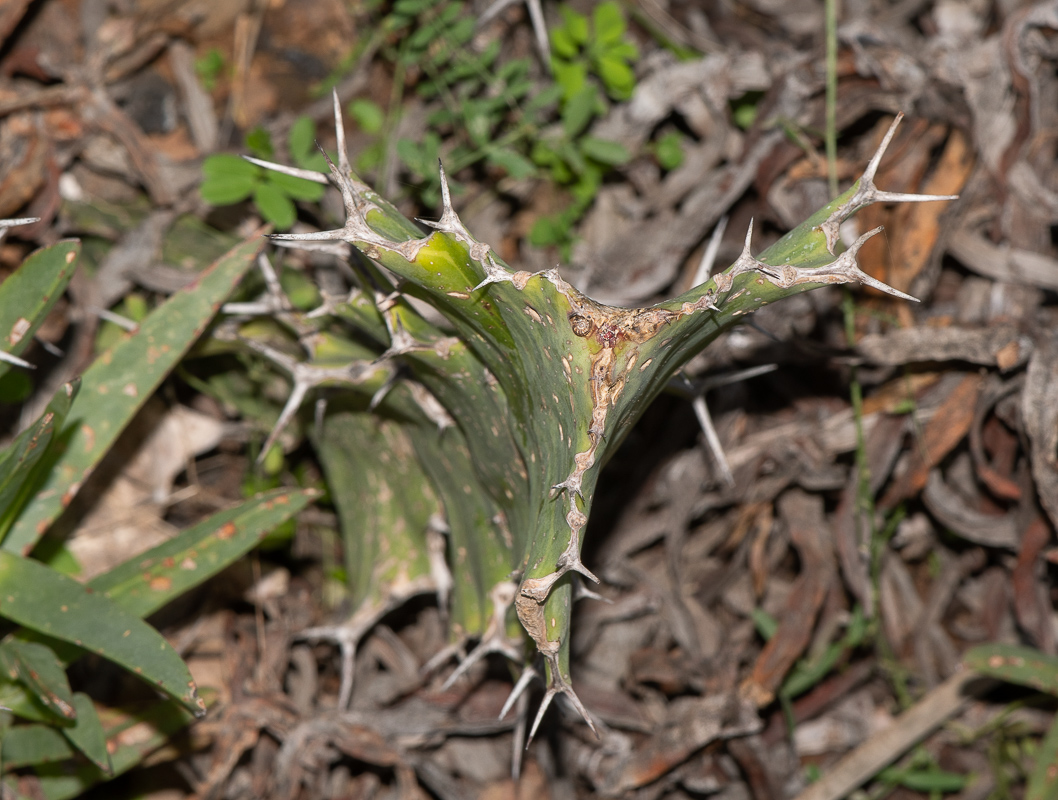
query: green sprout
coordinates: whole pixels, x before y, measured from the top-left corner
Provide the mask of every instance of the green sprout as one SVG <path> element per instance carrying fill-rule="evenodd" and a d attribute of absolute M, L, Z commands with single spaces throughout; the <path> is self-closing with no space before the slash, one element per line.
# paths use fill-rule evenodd
<path fill-rule="evenodd" d="M 202 198 L 212 206 L 225 206 L 251 199 L 261 216 L 280 230 L 288 230 L 297 219 L 296 201 L 316 202 L 322 197 L 323 188 L 320 184 L 301 178 L 263 169 L 251 161 L 229 154 L 214 154 L 205 159 L 202 166 L 204 178 L 200 191 Z M 326 161 L 322 154 L 314 150 L 315 126 L 308 117 L 300 117 L 292 127 L 287 142 L 294 161 L 303 169 L 320 172 L 326 169 Z M 272 158 L 271 138 L 259 127 L 249 133 L 246 140 L 248 148 L 261 158 Z"/>

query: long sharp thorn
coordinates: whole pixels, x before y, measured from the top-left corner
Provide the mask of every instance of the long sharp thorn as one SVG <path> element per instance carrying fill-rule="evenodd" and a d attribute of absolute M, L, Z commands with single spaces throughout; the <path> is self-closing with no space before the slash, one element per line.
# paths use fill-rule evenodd
<path fill-rule="evenodd" d="M 442 194 L 443 216 L 447 216 L 453 209 L 449 187 L 443 163 L 439 157 L 438 161 L 439 177 Z"/>
<path fill-rule="evenodd" d="M 499 715 L 498 719 L 502 720 L 507 714 L 516 701 L 523 695 L 530 682 L 537 674 L 535 669 L 530 665 L 526 665 L 510 693 L 503 706 Z"/>
<path fill-rule="evenodd" d="M 339 168 L 343 176 L 347 178 L 351 172 L 351 166 L 348 157 L 344 124 L 341 112 L 339 99 L 336 89 L 332 89 L 332 94 L 335 124 L 337 153 L 339 161 Z"/>
<path fill-rule="evenodd" d="M 551 63 L 550 54 L 550 46 L 546 23 L 540 0 L 526 0 L 538 49 L 545 67 L 550 72 Z"/>
<path fill-rule="evenodd" d="M 715 225 L 713 233 L 700 261 L 692 283 L 692 287 L 702 284 L 710 277 L 729 218 L 725 214 Z"/>
<path fill-rule="evenodd" d="M 294 385 L 291 394 L 276 423 L 262 447 L 256 462 L 257 466 L 261 465 L 273 445 L 299 408 L 311 385 L 307 382 L 295 379 Z"/>
<path fill-rule="evenodd" d="M 0 350 L 0 362 L 10 363 L 10 364 L 21 367 L 31 369 L 36 369 L 36 366 L 18 357 Z"/>
<path fill-rule="evenodd" d="M 559 690 L 552 688 L 548 688 L 542 700 L 526 741 L 526 749 L 531 744 L 535 736 L 537 730 L 549 706 Z"/>
<path fill-rule="evenodd" d="M 584 720 L 598 739 L 600 735 L 591 716 L 581 702 L 571 686 L 568 685 L 563 688 L 563 693 L 567 699 Z"/>
<path fill-rule="evenodd" d="M 460 662 L 452 673 L 445 681 L 442 686 L 442 691 L 446 691 L 476 663 L 482 659 L 487 653 L 492 652 L 494 648 L 490 647 L 488 641 L 482 641 L 464 658 Z"/>
<path fill-rule="evenodd" d="M 296 168 L 244 155 L 243 160 L 266 169 L 321 184 L 325 185 L 329 183 L 327 176 L 315 171 Z"/>
<path fill-rule="evenodd" d="M 355 659 L 357 647 L 356 642 L 349 639 L 342 639 L 339 643 L 341 658 L 341 676 L 338 706 L 339 711 L 344 711 L 348 709 L 351 700 L 354 677 Z"/>
<path fill-rule="evenodd" d="M 321 151 L 328 165 L 331 174 L 343 197 L 343 204 L 345 208 L 347 219 L 359 213 L 359 206 L 353 192 L 352 185 L 347 174 L 343 174 L 333 162 L 326 152 Z M 338 152 L 344 152 L 344 149 Z"/>
<path fill-rule="evenodd" d="M 713 455 L 725 484 L 729 487 L 734 487 L 735 481 L 721 443 L 713 423 L 703 394 L 699 394 L 691 403 L 703 432 L 708 447 Z"/>
<path fill-rule="evenodd" d="M 527 746 L 525 742 L 528 722 L 528 717 L 526 713 L 528 700 L 527 695 L 522 695 L 519 699 L 518 705 L 519 707 L 512 738 L 512 758 L 511 771 L 512 779 L 517 783 L 520 777 L 524 752 Z"/>
<path fill-rule="evenodd" d="M 877 190 L 871 194 L 872 202 L 890 202 L 894 203 L 901 202 L 928 202 L 952 200 L 959 199 L 959 195 L 933 195 L 909 193 L 900 193 Z"/>
<path fill-rule="evenodd" d="M 868 164 L 861 178 L 861 186 L 873 182 L 876 172 L 885 153 L 894 136 L 897 129 L 904 116 L 901 111 L 896 116 L 891 124 L 880 145 L 875 152 Z"/>

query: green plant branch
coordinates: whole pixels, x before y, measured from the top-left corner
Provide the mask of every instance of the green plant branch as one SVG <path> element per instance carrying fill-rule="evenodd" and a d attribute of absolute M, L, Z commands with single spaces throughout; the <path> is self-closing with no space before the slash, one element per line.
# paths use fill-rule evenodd
<path fill-rule="evenodd" d="M 453 394 L 442 386 L 455 373 L 438 344 L 450 336 L 430 329 L 394 297 L 382 305 L 390 338 L 388 354 L 433 368 L 435 397 L 468 438 L 476 479 L 504 513 L 522 551 L 511 551 L 521 578 L 514 604 L 518 617 L 545 660 L 547 688 L 544 705 L 564 693 L 592 724 L 572 689 L 568 661 L 572 571 L 594 580 L 579 555 L 600 468 L 644 409 L 685 361 L 751 311 L 781 298 L 823 285 L 859 281 L 904 298 L 913 299 L 865 275 L 856 264 L 857 251 L 877 230 L 866 233 L 850 248 L 837 255 L 837 226 L 860 207 L 882 200 L 922 200 L 938 198 L 880 192 L 872 180 L 892 129 L 859 182 L 758 256 L 752 256 L 750 230 L 743 253 L 730 268 L 673 300 L 644 309 L 621 309 L 600 304 L 576 291 L 553 270 L 532 274 L 510 270 L 487 245 L 475 240 L 454 212 L 443 170 L 440 179 L 444 213 L 426 237 L 351 173 L 335 98 L 339 164 L 331 166 L 331 177 L 342 193 L 347 222 L 340 230 L 275 237 L 286 242 L 346 241 L 399 277 L 399 292 L 429 303 L 445 317 L 467 349 L 463 353 L 480 363 L 486 383 L 506 404 L 506 416 L 489 420 L 496 428 L 507 427 L 525 473 L 520 493 L 498 485 L 501 475 L 478 464 L 488 454 L 512 461 L 513 451 L 486 448 L 478 438 L 504 440 L 474 427 L 473 417 L 482 418 L 480 402 L 465 387 Z"/>

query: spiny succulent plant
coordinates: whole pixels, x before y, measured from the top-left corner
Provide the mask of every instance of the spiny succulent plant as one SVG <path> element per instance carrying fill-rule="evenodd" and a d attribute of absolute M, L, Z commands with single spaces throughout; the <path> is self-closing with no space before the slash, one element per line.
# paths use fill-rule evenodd
<path fill-rule="evenodd" d="M 593 720 L 572 689 L 569 661 L 570 623 L 575 581 L 599 581 L 581 561 L 581 549 L 601 467 L 670 378 L 723 331 L 769 302 L 825 285 L 859 282 L 901 298 L 914 300 L 861 272 L 856 253 L 880 228 L 867 232 L 842 252 L 837 227 L 859 208 L 874 203 L 953 199 L 878 191 L 872 179 L 900 118 L 894 122 L 859 182 L 756 257 L 752 253 L 752 224 L 741 256 L 727 269 L 674 299 L 645 308 L 613 308 L 584 296 L 553 270 L 531 274 L 510 269 L 487 244 L 477 241 L 455 214 L 442 167 L 443 213 L 428 236 L 351 172 L 341 116 L 335 99 L 338 164 L 330 164 L 330 179 L 342 193 L 347 221 L 340 230 L 272 236 L 282 245 L 320 248 L 346 242 L 366 257 L 352 262 L 360 284 L 347 298 L 327 298 L 322 307 L 290 323 L 308 357 L 295 357 L 259 342 L 252 345 L 293 376 L 295 388 L 280 424 L 290 418 L 312 387 L 343 384 L 353 391 L 329 391 L 316 442 L 344 527 L 349 570 L 358 611 L 344 624 L 305 632 L 306 636 L 336 640 L 344 649 L 341 703 L 349 699 L 356 642 L 380 615 L 416 592 L 433 591 L 452 621 L 453 653 L 470 637 L 480 641 L 452 677 L 488 652 L 498 651 L 527 664 L 511 700 L 526 688 L 532 662 L 521 645 L 515 617 L 543 660 L 546 692 L 529 737 L 553 698 L 563 693 L 593 729 Z M 322 175 L 265 162 L 256 164 L 325 183 Z M 432 323 L 416 310 L 425 302 L 444 322 Z"/>

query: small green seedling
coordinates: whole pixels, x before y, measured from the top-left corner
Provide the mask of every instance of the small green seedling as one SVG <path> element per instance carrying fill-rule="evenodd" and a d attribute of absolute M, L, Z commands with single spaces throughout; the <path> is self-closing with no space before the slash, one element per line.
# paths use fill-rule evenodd
<path fill-rule="evenodd" d="M 636 85 L 631 63 L 639 53 L 627 36 L 627 25 L 620 7 L 611 1 L 597 6 L 590 19 L 564 7 L 564 24 L 555 32 L 554 83 L 533 81 L 531 59 L 514 59 L 501 63 L 498 41 L 477 50 L 473 42 L 475 22 L 461 4 L 434 0 L 401 0 L 378 24 L 398 44 L 382 47 L 380 53 L 393 64 L 397 79 L 390 108 L 399 108 L 404 85 L 411 85 L 430 106 L 423 134 L 402 137 L 396 142 L 395 153 L 416 182 L 419 200 L 435 207 L 442 193 L 435 165 L 441 157 L 451 175 L 480 164 L 518 180 L 542 175 L 565 189 L 570 197 L 565 208 L 536 222 L 529 241 L 538 246 L 558 245 L 568 258 L 574 226 L 592 204 L 606 174 L 614 167 L 628 162 L 632 156 L 621 144 L 589 135 L 590 122 L 607 112 L 608 100 L 627 99 Z M 373 102 L 359 99 L 347 109 L 363 130 L 379 137 L 357 157 L 356 167 L 363 172 L 381 171 L 387 154 L 384 130 L 395 126 Z M 663 151 L 668 164 L 674 163 L 680 156 L 670 145 Z M 458 195 L 462 187 L 450 179 L 449 190 Z"/>
<path fill-rule="evenodd" d="M 578 97 L 579 104 L 592 98 L 595 93 L 584 95 L 585 89 L 594 88 L 588 75 L 595 75 L 611 99 L 628 100 L 635 87 L 635 76 L 631 65 L 638 57 L 638 47 L 627 38 L 627 23 L 619 4 L 610 0 L 594 6 L 591 19 L 566 6 L 559 6 L 564 22 L 551 33 L 554 51 L 552 63 L 557 83 L 562 87 L 564 100 L 568 103 Z"/>
<path fill-rule="evenodd" d="M 225 67 L 225 62 L 222 54 L 217 48 L 212 48 L 195 61 L 195 72 L 207 91 L 213 91 Z"/>
<path fill-rule="evenodd" d="M 282 230 L 288 229 L 296 222 L 297 212 L 295 201 L 316 202 L 322 197 L 323 189 L 319 184 L 296 177 L 263 169 L 251 161 L 229 154 L 216 154 L 205 158 L 202 167 L 204 178 L 200 191 L 202 198 L 213 206 L 225 206 L 251 199 L 263 218 Z M 293 159 L 302 169 L 320 171 L 326 168 L 326 160 L 314 147 L 315 127 L 310 119 L 303 117 L 297 120 L 291 128 L 288 143 Z M 256 129 L 247 136 L 247 145 L 257 156 L 270 159 L 272 150 L 270 139 L 264 131 Z"/>
<path fill-rule="evenodd" d="M 615 100 L 629 99 L 636 85 L 631 63 L 638 57 L 638 49 L 626 36 L 627 25 L 619 4 L 605 1 L 594 8 L 591 19 L 565 6 L 559 7 L 565 23 L 551 33 L 554 50 L 552 68 L 560 94 L 559 106 L 561 133 L 542 136 L 533 144 L 531 159 L 549 172 L 554 182 L 567 188 L 571 196 L 571 203 L 560 212 L 537 219 L 530 233 L 530 242 L 538 246 L 557 245 L 568 260 L 573 239 L 573 227 L 589 208 L 609 170 L 628 162 L 631 156 L 621 144 L 586 134 L 594 118 L 604 116 L 608 110 L 606 95 Z M 672 157 L 671 146 L 667 155 Z"/>

